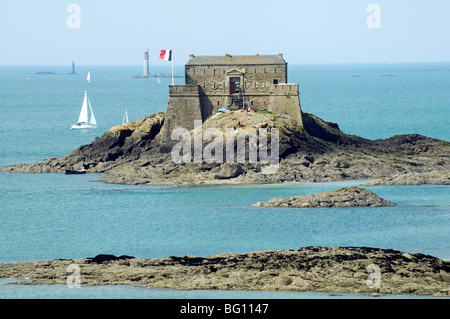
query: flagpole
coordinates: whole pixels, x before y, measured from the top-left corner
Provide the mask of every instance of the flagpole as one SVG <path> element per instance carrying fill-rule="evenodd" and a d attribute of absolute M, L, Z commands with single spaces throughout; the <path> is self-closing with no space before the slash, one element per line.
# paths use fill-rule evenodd
<path fill-rule="evenodd" d="M 171 52 L 172 50 L 172 60 L 171 58 L 172 62 L 172 85 L 176 84 L 174 82 L 174 51 L 172 48 Z"/>

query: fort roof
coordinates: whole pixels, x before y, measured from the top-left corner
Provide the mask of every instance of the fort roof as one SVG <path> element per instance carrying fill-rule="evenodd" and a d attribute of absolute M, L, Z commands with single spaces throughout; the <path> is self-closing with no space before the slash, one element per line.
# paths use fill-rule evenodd
<path fill-rule="evenodd" d="M 186 64 L 187 66 L 204 65 L 279 65 L 281 64 L 285 66 L 286 62 L 283 58 L 283 54 L 273 55 L 233 55 L 227 54 L 223 56 L 195 56 L 191 54 L 190 59 Z"/>

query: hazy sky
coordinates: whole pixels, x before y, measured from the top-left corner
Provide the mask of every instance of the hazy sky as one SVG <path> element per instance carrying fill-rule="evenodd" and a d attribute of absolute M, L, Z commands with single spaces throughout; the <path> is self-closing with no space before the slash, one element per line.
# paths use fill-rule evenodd
<path fill-rule="evenodd" d="M 160 50 L 174 48 L 175 64 L 185 64 L 190 53 L 198 55 L 249 54 L 273 54 L 284 53 L 285 60 L 292 64 L 315 63 L 405 62 L 450 61 L 450 0 L 320 0 L 258 1 L 173 0 L 169 1 L 137 0 L 116 1 L 112 0 L 0 0 L 0 65 L 70 65 L 73 60 L 79 65 L 141 65 L 144 51 L 149 47 L 151 64 L 168 63 L 158 59 Z M 73 10 L 73 3 L 78 10 Z"/>

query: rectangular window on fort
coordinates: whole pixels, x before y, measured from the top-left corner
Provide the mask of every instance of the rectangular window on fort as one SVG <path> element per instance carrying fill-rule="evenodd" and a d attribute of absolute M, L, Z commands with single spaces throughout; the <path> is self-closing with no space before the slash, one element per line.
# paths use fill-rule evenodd
<path fill-rule="evenodd" d="M 278 79 L 274 79 L 273 82 L 273 84 L 278 84 Z"/>

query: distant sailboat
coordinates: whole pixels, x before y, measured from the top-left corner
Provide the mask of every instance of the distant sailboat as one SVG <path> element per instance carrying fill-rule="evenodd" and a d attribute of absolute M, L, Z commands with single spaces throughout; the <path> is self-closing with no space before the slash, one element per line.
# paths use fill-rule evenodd
<path fill-rule="evenodd" d="M 129 122 L 127 110 L 126 106 L 125 109 L 124 119 L 123 117 L 122 125 L 128 122 Z"/>
<path fill-rule="evenodd" d="M 91 82 L 90 76 L 90 72 L 88 72 L 87 78 L 87 82 Z"/>
<path fill-rule="evenodd" d="M 78 119 L 78 123 L 73 125 L 72 125 L 71 129 L 96 129 L 97 127 L 97 123 L 86 91 L 85 90 L 85 94 L 80 114 Z M 91 116 L 89 122 L 88 120 L 88 105 L 90 110 Z"/>
<path fill-rule="evenodd" d="M 158 76 L 157 78 L 159 85 L 161 82 L 160 78 Z"/>

